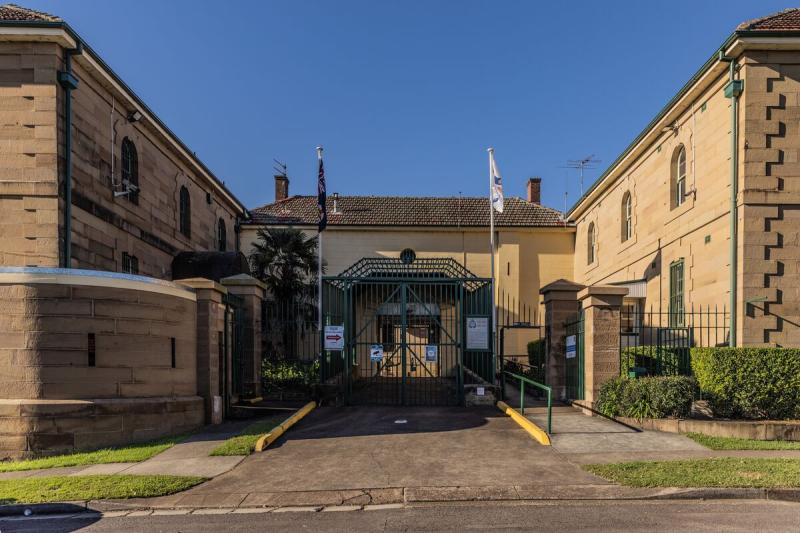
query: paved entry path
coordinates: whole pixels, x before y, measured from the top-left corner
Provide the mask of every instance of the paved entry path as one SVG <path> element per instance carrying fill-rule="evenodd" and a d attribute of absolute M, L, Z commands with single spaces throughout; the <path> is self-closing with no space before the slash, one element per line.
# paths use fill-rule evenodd
<path fill-rule="evenodd" d="M 537 486 L 544 489 L 556 485 L 608 485 L 605 481 L 564 460 L 555 450 L 540 445 L 515 423 L 494 407 L 476 408 L 325 407 L 316 409 L 264 452 L 251 455 L 234 469 L 194 489 L 163 502 L 178 505 L 225 502 L 229 505 L 302 505 L 311 500 L 332 499 L 330 504 L 395 502 L 406 497 L 410 488 L 425 492 L 425 487 L 482 488 L 500 487 L 513 494 L 509 499 L 518 498 L 518 488 Z"/>
<path fill-rule="evenodd" d="M 553 407 L 552 431 L 551 440 L 553 449 L 570 461 L 581 463 L 591 463 L 625 461 L 641 459 L 664 459 L 674 455 L 681 458 L 689 458 L 698 453 L 702 456 L 709 455 L 710 450 L 683 435 L 656 431 L 642 431 L 600 416 L 588 416 L 573 407 Z M 542 428 L 546 427 L 547 420 L 546 409 L 535 408 L 530 410 L 526 409 L 526 416 Z"/>

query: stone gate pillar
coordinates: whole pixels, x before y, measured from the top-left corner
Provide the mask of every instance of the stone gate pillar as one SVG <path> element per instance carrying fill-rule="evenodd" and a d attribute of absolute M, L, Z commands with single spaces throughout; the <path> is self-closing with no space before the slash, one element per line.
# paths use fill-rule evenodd
<path fill-rule="evenodd" d="M 220 283 L 232 294 L 241 297 L 244 302 L 245 325 L 243 335 L 244 348 L 243 355 L 244 359 L 242 381 L 245 398 L 256 398 L 261 396 L 262 350 L 263 346 L 262 333 L 262 308 L 266 292 L 266 285 L 255 278 L 246 274 L 241 274 L 221 279 Z"/>
<path fill-rule="evenodd" d="M 545 374 L 546 384 L 552 388 L 554 398 L 563 400 L 566 396 L 566 374 L 565 370 L 566 354 L 566 331 L 565 324 L 576 317 L 579 309 L 577 294 L 585 286 L 564 279 L 560 279 L 541 288 L 540 292 L 544 297 L 545 313 L 546 369 Z"/>
<path fill-rule="evenodd" d="M 194 288 L 197 298 L 197 341 L 196 345 L 197 371 L 197 394 L 204 399 L 206 424 L 220 424 L 223 419 L 223 381 L 226 377 L 221 375 L 221 359 L 227 357 L 224 348 L 225 312 L 224 297 L 228 291 L 220 284 L 205 278 L 180 279 L 177 283 Z"/>
<path fill-rule="evenodd" d="M 583 288 L 577 295 L 583 311 L 584 323 L 584 382 L 585 386 L 584 399 L 587 405 L 593 408 L 601 385 L 620 374 L 620 312 L 623 298 L 628 292 L 627 288 L 615 286 L 600 285 Z"/>

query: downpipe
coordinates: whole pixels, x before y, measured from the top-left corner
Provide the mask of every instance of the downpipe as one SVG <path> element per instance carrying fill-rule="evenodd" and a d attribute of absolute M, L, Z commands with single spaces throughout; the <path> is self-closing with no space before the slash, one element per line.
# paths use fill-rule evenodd
<path fill-rule="evenodd" d="M 736 79 L 737 70 L 735 57 L 725 56 L 723 51 L 719 51 L 719 61 L 729 62 L 729 80 L 723 90 L 725 97 L 731 99 L 731 171 L 730 224 L 730 320 L 729 347 L 736 347 L 737 328 L 738 322 L 737 310 L 738 288 L 738 208 L 737 204 L 738 190 L 738 101 L 744 87 L 744 80 Z"/>
<path fill-rule="evenodd" d="M 66 49 L 64 53 L 64 70 L 58 72 L 57 78 L 59 83 L 65 92 L 64 111 L 65 120 L 64 127 L 64 199 L 65 203 L 64 216 L 64 246 L 62 254 L 63 258 L 62 267 L 71 269 L 71 227 L 72 217 L 71 213 L 72 197 L 72 91 L 77 89 L 79 81 L 72 71 L 72 56 L 82 54 L 84 44 L 78 40 L 76 47 L 71 49 Z"/>

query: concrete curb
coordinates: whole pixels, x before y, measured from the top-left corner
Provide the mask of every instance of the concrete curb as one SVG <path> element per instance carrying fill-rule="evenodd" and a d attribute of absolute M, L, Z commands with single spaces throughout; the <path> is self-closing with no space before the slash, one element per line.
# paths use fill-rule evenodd
<path fill-rule="evenodd" d="M 316 407 L 316 403 L 312 401 L 308 403 L 269 433 L 260 437 L 256 443 L 255 452 L 261 452 L 265 449 L 282 435 L 290 428 L 308 414 Z"/>
<path fill-rule="evenodd" d="M 0 505 L 0 517 L 52 514 L 71 514 L 84 512 L 88 510 L 88 502 L 81 501 L 77 502 L 61 502 L 34 504 L 27 505 L 23 504 Z"/>
<path fill-rule="evenodd" d="M 792 502 L 800 502 L 800 488 L 778 488 L 774 489 L 756 488 L 637 488 L 614 485 L 568 486 L 439 487 L 408 487 L 403 490 L 402 502 L 379 504 L 353 504 L 346 502 L 340 505 L 333 505 L 312 499 L 300 505 L 278 506 L 197 506 L 189 507 L 149 506 L 141 503 L 127 504 L 122 501 L 61 502 L 25 505 L 16 504 L 0 506 L 0 517 L 17 518 L 25 516 L 26 509 L 29 516 L 54 515 L 74 515 L 85 512 L 113 516 L 126 516 L 132 513 L 144 515 L 169 513 L 186 514 L 211 510 L 219 514 L 230 512 L 286 512 L 304 510 L 318 512 L 322 510 L 369 510 L 449 503 L 482 502 L 623 501 L 710 500 L 766 500 Z"/>
<path fill-rule="evenodd" d="M 518 413 L 512 408 L 502 401 L 498 401 L 496 405 L 499 409 L 511 418 L 535 439 L 541 444 L 547 446 L 551 446 L 550 436 L 542 429 L 529 419 Z"/>

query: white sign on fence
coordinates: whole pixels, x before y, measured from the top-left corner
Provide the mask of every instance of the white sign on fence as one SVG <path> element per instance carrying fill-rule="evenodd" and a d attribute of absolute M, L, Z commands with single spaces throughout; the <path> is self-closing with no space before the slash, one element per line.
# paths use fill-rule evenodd
<path fill-rule="evenodd" d="M 380 363 L 384 356 L 384 350 L 382 345 L 378 344 L 374 344 L 370 346 L 370 361 Z"/>
<path fill-rule="evenodd" d="M 467 350 L 489 350 L 489 317 L 484 317 L 468 316 L 466 321 L 467 323 L 467 336 L 466 346 Z"/>
<path fill-rule="evenodd" d="M 433 363 L 437 362 L 438 358 L 438 345 L 425 345 L 425 363 Z"/>
<path fill-rule="evenodd" d="M 344 348 L 344 326 L 332 325 L 326 325 L 324 328 L 324 349 L 328 351 L 342 351 Z"/>
<path fill-rule="evenodd" d="M 577 353 L 576 346 L 576 335 L 570 335 L 566 337 L 566 358 L 568 359 L 575 358 Z"/>

